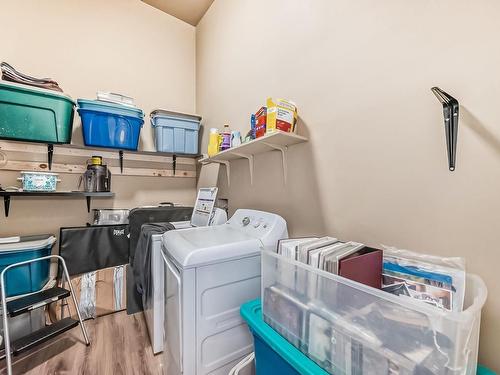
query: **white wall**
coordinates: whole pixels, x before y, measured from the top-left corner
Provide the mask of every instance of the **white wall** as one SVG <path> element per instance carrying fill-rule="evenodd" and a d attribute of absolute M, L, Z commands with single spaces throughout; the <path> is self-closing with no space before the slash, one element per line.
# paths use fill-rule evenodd
<path fill-rule="evenodd" d="M 489 297 L 483 313 L 480 358 L 482 363 L 500 372 L 497 341 L 500 336 L 500 289 L 498 281 L 500 226 L 500 110 L 500 51 L 498 47 L 500 2 L 491 0 L 468 1 L 334 0 L 216 0 L 197 27 L 197 111 L 205 118 L 205 128 L 222 127 L 225 122 L 242 131 L 248 131 L 250 114 L 264 104 L 267 96 L 290 98 L 298 104 L 301 121 L 299 132 L 309 136 L 310 142 L 290 148 L 288 185 L 283 185 L 278 151 L 255 157 L 254 185 L 250 186 L 247 162 L 243 160 L 231 163 L 231 186 L 224 188 L 232 209 L 246 207 L 272 211 L 282 214 L 289 223 L 291 235 L 328 234 L 373 245 L 386 244 L 428 253 L 465 256 L 468 271 L 481 275 L 489 289 Z M 436 85 L 457 97 L 462 104 L 458 140 L 457 171 L 448 172 L 442 110 L 429 88 Z M 227 185 L 223 171 L 219 176 L 219 183 Z"/>

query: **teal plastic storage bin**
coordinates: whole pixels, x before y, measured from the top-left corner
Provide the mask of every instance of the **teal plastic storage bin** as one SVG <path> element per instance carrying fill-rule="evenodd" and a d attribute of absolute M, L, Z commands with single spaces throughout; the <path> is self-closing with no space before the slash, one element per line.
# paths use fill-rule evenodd
<path fill-rule="evenodd" d="M 493 371 L 483 366 L 479 365 L 477 369 L 477 375 L 495 375 L 497 374 Z"/>
<path fill-rule="evenodd" d="M 17 241 L 4 243 L 0 242 L 0 272 L 4 270 L 9 265 L 50 255 L 53 245 L 57 239 L 52 235 L 41 235 L 39 236 L 32 236 L 20 237 Z M 9 269 L 5 275 L 5 284 L 7 297 L 35 292 L 41 289 L 47 282 L 49 278 L 49 274 L 50 260 L 45 260 L 27 264 Z"/>
<path fill-rule="evenodd" d="M 328 375 L 328 373 L 308 358 L 293 346 L 284 338 L 263 321 L 262 315 L 261 302 L 259 299 L 245 303 L 240 310 L 241 315 L 247 323 L 254 338 L 255 363 L 256 375 L 295 375 L 299 374 L 306 375 Z"/>
<path fill-rule="evenodd" d="M 240 307 L 240 313 L 247 323 L 254 338 L 255 365 L 256 375 L 328 375 L 328 373 L 307 357 L 290 343 L 282 336 L 264 322 L 262 315 L 261 300 L 257 299 L 246 303 Z M 496 373 L 483 366 L 479 365 L 477 368 L 477 375 L 496 375 Z"/>
<path fill-rule="evenodd" d="M 0 82 L 0 138 L 14 140 L 61 144 L 71 143 L 75 102 L 68 96 L 60 92 L 12 83 Z"/>
<path fill-rule="evenodd" d="M 162 110 L 154 110 L 150 116 L 152 125 L 155 130 L 155 138 L 156 148 L 158 152 L 166 152 L 180 154 L 189 154 L 194 155 L 198 154 L 199 132 L 201 117 L 197 116 Z"/>

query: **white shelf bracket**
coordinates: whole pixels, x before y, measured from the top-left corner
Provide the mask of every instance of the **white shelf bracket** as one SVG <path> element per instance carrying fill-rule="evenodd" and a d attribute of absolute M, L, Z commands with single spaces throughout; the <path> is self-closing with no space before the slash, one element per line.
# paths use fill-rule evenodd
<path fill-rule="evenodd" d="M 287 154 L 288 146 L 286 146 L 278 145 L 266 142 L 263 142 L 264 144 L 273 149 L 281 151 L 282 157 L 282 163 L 283 173 L 284 185 L 288 184 L 287 183 Z"/>
<path fill-rule="evenodd" d="M 227 179 L 228 186 L 230 186 L 230 162 L 228 161 L 218 161 L 218 163 L 223 165 L 225 166 Z"/>
<path fill-rule="evenodd" d="M 250 180 L 251 185 L 253 185 L 253 181 L 254 163 L 254 155 L 250 154 L 245 154 L 234 152 L 233 152 L 234 154 L 243 158 L 247 159 L 249 164 Z"/>
<path fill-rule="evenodd" d="M 226 173 L 228 186 L 230 186 L 230 163 L 229 161 L 221 160 L 211 160 L 209 161 L 203 162 L 203 165 L 207 165 L 213 163 L 226 166 L 225 167 Z"/>

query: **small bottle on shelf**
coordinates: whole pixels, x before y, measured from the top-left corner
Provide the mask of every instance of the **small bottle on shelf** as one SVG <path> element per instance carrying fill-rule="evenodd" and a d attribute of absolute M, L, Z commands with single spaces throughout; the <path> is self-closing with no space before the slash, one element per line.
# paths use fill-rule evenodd
<path fill-rule="evenodd" d="M 211 128 L 210 131 L 209 135 L 208 152 L 208 156 L 211 157 L 217 154 L 219 150 L 219 132 L 217 128 Z"/>
<path fill-rule="evenodd" d="M 228 149 L 231 148 L 231 131 L 228 124 L 225 124 L 223 129 L 221 133 L 222 139 L 220 150 L 223 151 Z"/>

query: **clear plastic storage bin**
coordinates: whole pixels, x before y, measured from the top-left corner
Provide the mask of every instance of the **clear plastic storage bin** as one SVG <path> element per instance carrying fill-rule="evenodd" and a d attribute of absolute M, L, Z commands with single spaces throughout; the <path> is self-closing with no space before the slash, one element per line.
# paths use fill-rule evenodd
<path fill-rule="evenodd" d="M 262 288 L 264 320 L 296 347 L 331 374 L 476 374 L 481 310 L 487 297 L 487 289 L 480 277 L 468 274 L 464 310 L 459 313 L 441 311 L 432 306 L 396 296 L 286 258 L 272 252 L 262 252 Z"/>

